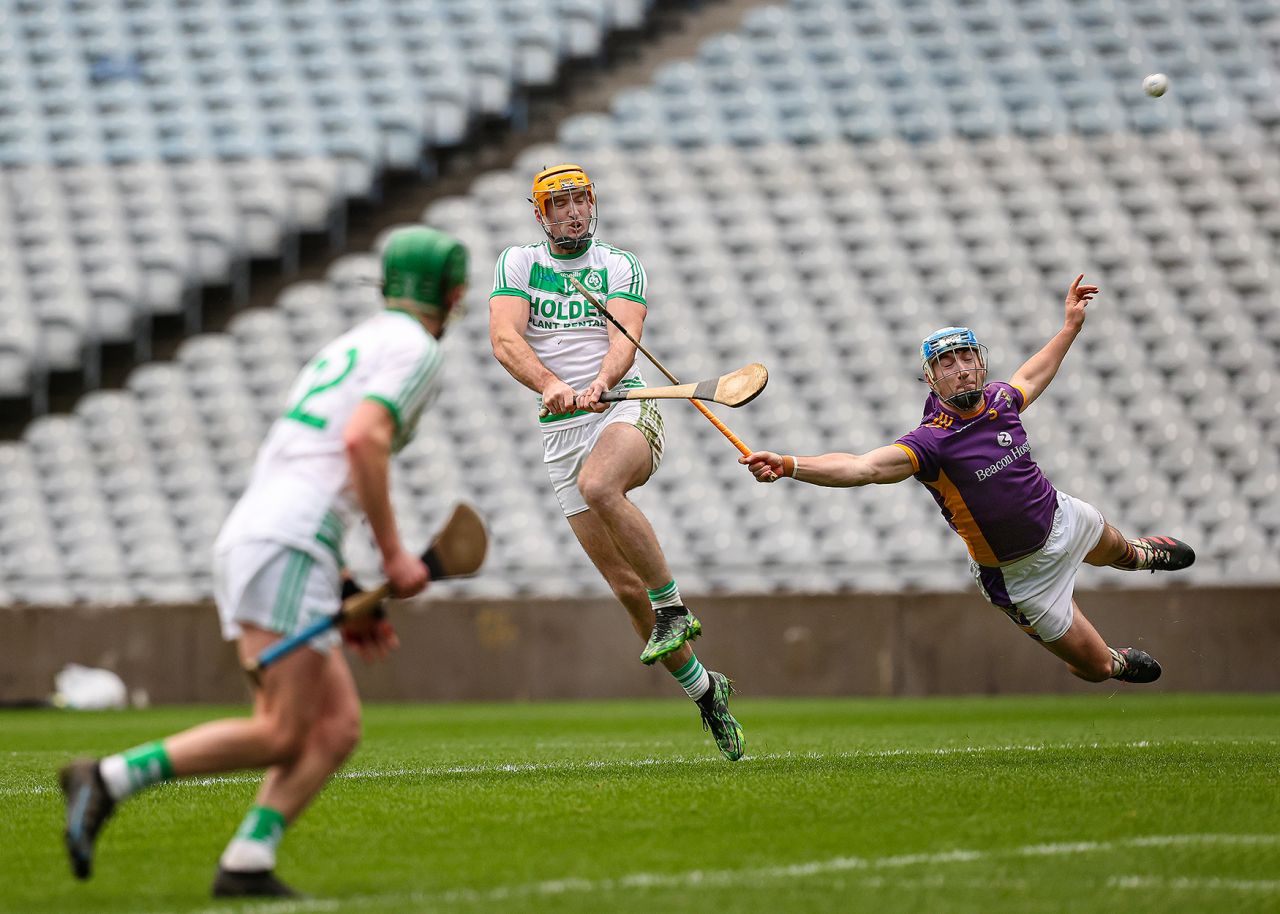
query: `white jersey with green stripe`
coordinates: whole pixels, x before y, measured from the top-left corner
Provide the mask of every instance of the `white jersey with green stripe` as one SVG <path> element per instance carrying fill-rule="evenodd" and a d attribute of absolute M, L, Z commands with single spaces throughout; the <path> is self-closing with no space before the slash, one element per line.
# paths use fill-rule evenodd
<path fill-rule="evenodd" d="M 572 255 L 553 254 L 547 242 L 506 248 L 497 260 L 492 298 L 511 294 L 529 301 L 529 318 L 524 337 L 537 357 L 550 371 L 575 390 L 584 389 L 596 376 L 609 346 L 608 323 L 568 280 L 569 275 L 575 276 L 590 293 L 607 305 L 610 300 L 623 299 L 646 305 L 647 283 L 644 269 L 634 254 L 593 239 L 585 251 Z M 541 418 L 542 428 L 547 431 L 562 429 L 589 421 L 595 413 L 575 411 Z M 645 386 L 634 360 L 617 387 Z"/>
<path fill-rule="evenodd" d="M 325 346 L 305 365 L 290 390 L 283 413 L 275 420 L 256 458 L 249 484 L 220 531 L 214 550 L 221 552 L 241 542 L 266 541 L 285 544 L 318 556 L 333 555 L 341 561 L 341 544 L 348 526 L 363 517 L 351 481 L 343 433 L 358 404 L 368 399 L 383 405 L 396 425 L 391 450 L 397 452 L 414 437 L 422 412 L 438 395 L 442 354 L 440 343 L 409 313 L 392 309 L 371 317 Z"/>

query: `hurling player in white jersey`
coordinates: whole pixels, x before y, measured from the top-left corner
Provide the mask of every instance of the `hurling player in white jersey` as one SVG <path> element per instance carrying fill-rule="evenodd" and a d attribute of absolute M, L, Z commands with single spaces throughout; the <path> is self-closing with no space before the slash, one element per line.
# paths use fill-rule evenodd
<path fill-rule="evenodd" d="M 736 760 L 744 754 L 744 734 L 727 707 L 733 684 L 725 675 L 704 669 L 688 643 L 701 633 L 701 624 L 685 606 L 651 524 L 626 493 L 648 481 L 661 461 L 664 439 L 663 421 L 654 401 L 600 402 L 600 396 L 610 389 L 645 386 L 635 362 L 636 347 L 572 287 L 567 276 L 574 275 L 636 339 L 640 339 L 647 310 L 645 272 L 636 256 L 595 239 L 597 193 L 582 167 L 564 163 L 536 174 L 531 192 L 535 218 L 546 236 L 543 242 L 507 248 L 498 259 L 490 302 L 490 335 L 495 356 L 515 379 L 541 396 L 530 412 L 541 411 L 545 463 L 562 510 L 582 547 L 630 615 L 634 627 L 646 644 L 640 658 L 646 665 L 660 660 L 698 705 L 704 722 L 727 759 Z"/>
<path fill-rule="evenodd" d="M 427 566 L 401 542 L 389 495 L 388 460 L 413 437 L 421 414 L 438 392 L 442 337 L 448 316 L 463 294 L 467 272 L 467 249 L 447 234 L 419 226 L 393 232 L 383 254 L 383 289 L 387 308 L 325 346 L 302 370 L 259 452 L 247 489 L 229 516 L 215 544 L 214 589 L 225 638 L 236 641 L 241 660 L 254 658 L 273 643 L 338 610 L 344 590 L 341 546 L 346 526 L 364 516 L 381 553 L 383 569 L 396 597 L 418 594 L 429 583 Z M 80 759 L 62 769 L 61 782 L 67 801 L 66 842 L 74 874 L 84 880 L 90 876 L 95 838 L 117 803 L 146 786 L 174 778 L 265 767 L 266 774 L 252 807 L 222 855 L 212 889 L 215 897 L 293 895 L 275 876 L 276 848 L 283 834 L 357 745 L 360 733 L 360 701 L 336 631 L 330 630 L 264 671 L 251 717 L 214 721 L 103 759 Z M 342 633 L 366 660 L 382 657 L 399 644 L 387 621 L 378 619 L 349 624 Z"/>

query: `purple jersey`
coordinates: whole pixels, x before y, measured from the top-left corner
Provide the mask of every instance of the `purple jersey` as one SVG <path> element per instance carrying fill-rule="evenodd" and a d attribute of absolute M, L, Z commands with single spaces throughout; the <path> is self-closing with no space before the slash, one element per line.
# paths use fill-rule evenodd
<path fill-rule="evenodd" d="M 984 411 L 966 420 L 932 393 L 928 396 L 920 426 L 894 442 L 911 457 L 915 478 L 928 488 L 951 527 L 963 538 L 974 561 L 983 566 L 1000 565 L 1025 556 L 1041 548 L 1049 536 L 1057 504 L 1056 492 L 1031 456 L 1029 443 L 1019 416 L 1025 398 L 1022 391 L 1006 382 L 991 382 L 984 389 Z"/>

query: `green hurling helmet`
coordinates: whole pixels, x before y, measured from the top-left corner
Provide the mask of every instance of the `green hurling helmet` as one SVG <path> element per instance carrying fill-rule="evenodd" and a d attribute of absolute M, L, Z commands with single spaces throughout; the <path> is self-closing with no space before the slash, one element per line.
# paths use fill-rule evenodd
<path fill-rule="evenodd" d="M 396 230 L 390 235 L 383 252 L 383 295 L 388 299 L 408 299 L 427 309 L 448 311 L 448 292 L 466 283 L 468 272 L 468 251 L 461 242 L 444 232 L 424 226 L 413 226 Z"/>

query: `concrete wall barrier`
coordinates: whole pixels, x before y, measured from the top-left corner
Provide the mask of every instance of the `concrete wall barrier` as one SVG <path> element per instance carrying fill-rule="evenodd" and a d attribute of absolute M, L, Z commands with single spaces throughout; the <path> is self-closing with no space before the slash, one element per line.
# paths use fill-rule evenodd
<path fill-rule="evenodd" d="M 706 629 L 696 651 L 707 666 L 728 672 L 750 696 L 1063 693 L 1129 686 L 1086 684 L 1069 675 L 1062 664 L 974 593 L 948 594 L 707 597 L 691 600 Z M 638 664 L 640 645 L 620 607 L 610 599 L 539 601 L 427 601 L 400 604 L 391 610 L 404 645 L 391 661 L 369 667 L 352 658 L 364 698 L 379 701 L 520 700 L 672 696 L 674 687 L 665 671 Z M 231 646 L 222 641 L 212 605 L 63 608 L 9 607 L 0 609 L 0 704 L 42 699 L 51 694 L 54 674 L 70 661 L 110 669 L 158 703 L 242 701 L 249 695 Z M 1280 691 L 1280 666 L 1273 659 L 1280 636 L 1280 588 L 1177 589 L 1109 590 L 1077 594 L 1077 602 L 1111 645 L 1144 647 L 1160 660 L 1166 673 L 1152 689 L 1170 691 Z"/>

